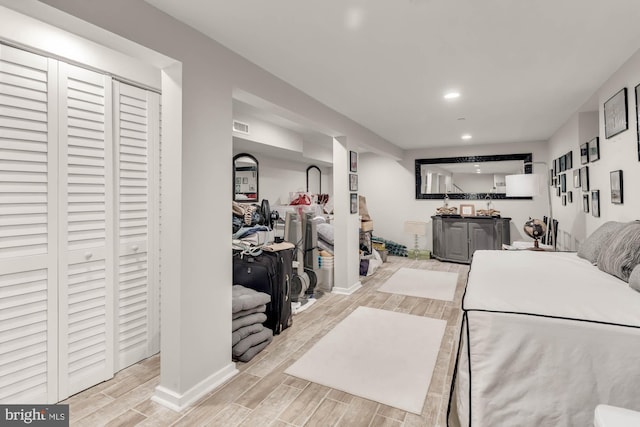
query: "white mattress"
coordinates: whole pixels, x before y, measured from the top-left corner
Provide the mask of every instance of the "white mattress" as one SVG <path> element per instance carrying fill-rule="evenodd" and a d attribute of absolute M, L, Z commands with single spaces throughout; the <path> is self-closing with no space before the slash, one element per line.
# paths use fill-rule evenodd
<path fill-rule="evenodd" d="M 640 351 L 640 294 L 629 288 L 626 283 L 599 270 L 574 254 L 521 251 L 477 251 L 474 255 L 463 305 L 465 311 L 451 405 L 454 420 L 457 416 L 462 426 L 592 426 L 595 407 L 600 403 L 640 410 L 640 395 L 636 392 L 640 380 L 640 366 L 637 362 Z"/>

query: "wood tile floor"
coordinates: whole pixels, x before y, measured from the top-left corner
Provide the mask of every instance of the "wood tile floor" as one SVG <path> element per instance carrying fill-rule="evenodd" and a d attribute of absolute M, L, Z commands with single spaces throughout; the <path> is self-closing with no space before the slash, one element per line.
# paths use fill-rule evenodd
<path fill-rule="evenodd" d="M 308 309 L 294 316 L 293 326 L 274 338 L 273 342 L 250 362 L 237 364 L 240 373 L 220 388 L 207 395 L 195 405 L 179 413 L 152 402 L 150 398 L 159 382 L 160 355 L 156 355 L 117 373 L 114 378 L 75 395 L 63 402 L 70 404 L 71 426 L 219 426 L 223 427 L 238 426 L 367 426 L 445 426 L 448 398 L 458 341 L 461 316 L 461 300 L 468 274 L 469 266 L 441 262 L 434 260 L 416 260 L 390 256 L 372 277 L 362 278 L 363 287 L 350 296 L 326 294 Z M 284 370 L 309 349 L 323 335 L 359 306 L 366 306 L 447 320 L 447 326 L 426 400 L 421 415 L 410 413 L 284 374 Z M 378 288 L 400 267 L 458 272 L 459 276 L 454 301 L 449 302 L 377 292 Z"/>

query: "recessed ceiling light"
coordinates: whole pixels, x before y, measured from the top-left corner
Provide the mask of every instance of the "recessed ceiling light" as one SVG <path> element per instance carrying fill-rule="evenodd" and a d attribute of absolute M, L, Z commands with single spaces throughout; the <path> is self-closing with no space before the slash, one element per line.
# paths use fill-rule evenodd
<path fill-rule="evenodd" d="M 478 168 L 481 166 L 478 164 L 474 164 L 474 167 Z"/>
<path fill-rule="evenodd" d="M 481 173 L 481 170 L 479 169 L 475 172 L 477 173 Z"/>
<path fill-rule="evenodd" d="M 472 138 L 473 137 L 469 134 L 465 134 L 461 136 L 461 139 L 466 140 L 468 140 Z"/>
<path fill-rule="evenodd" d="M 445 99 L 454 99 L 460 97 L 460 93 L 455 91 L 453 91 L 446 93 L 444 96 Z"/>

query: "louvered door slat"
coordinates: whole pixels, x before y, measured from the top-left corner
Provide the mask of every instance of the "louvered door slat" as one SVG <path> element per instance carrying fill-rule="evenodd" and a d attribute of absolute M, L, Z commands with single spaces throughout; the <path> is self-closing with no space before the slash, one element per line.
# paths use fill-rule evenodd
<path fill-rule="evenodd" d="M 111 111 L 110 99 L 111 85 L 109 77 L 87 70 L 60 63 L 60 157 L 60 206 L 66 214 L 59 223 L 61 235 L 60 244 L 61 319 L 60 348 L 60 393 L 63 398 L 113 376 L 113 281 L 112 194 L 108 183 L 113 182 L 112 170 Z"/>
<path fill-rule="evenodd" d="M 0 273 L 0 371 L 0 403 L 51 403 L 57 401 L 57 319 L 55 315 L 57 302 L 57 280 L 55 244 L 57 238 L 55 224 L 57 179 L 55 175 L 57 159 L 54 113 L 57 79 L 54 60 L 0 44 Z"/>

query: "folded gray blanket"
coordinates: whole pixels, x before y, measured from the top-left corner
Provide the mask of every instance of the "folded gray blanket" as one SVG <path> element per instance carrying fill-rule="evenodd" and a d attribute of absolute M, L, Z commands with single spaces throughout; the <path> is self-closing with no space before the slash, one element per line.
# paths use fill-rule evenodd
<path fill-rule="evenodd" d="M 272 341 L 273 337 L 269 337 L 267 340 L 257 345 L 250 348 L 244 353 L 236 358 L 238 360 L 242 362 L 248 362 L 257 354 L 261 351 Z"/>
<path fill-rule="evenodd" d="M 269 303 L 271 299 L 270 295 L 262 292 L 259 292 L 253 289 L 247 288 L 241 285 L 233 285 L 232 290 L 232 313 L 236 313 L 242 311 L 251 309 Z"/>
<path fill-rule="evenodd" d="M 232 314 L 232 318 L 233 320 L 250 315 L 256 313 L 262 313 L 266 312 L 266 305 L 262 305 L 257 307 L 245 310 L 240 311 Z"/>
<path fill-rule="evenodd" d="M 244 354 L 248 350 L 253 347 L 263 342 L 268 340 L 273 337 L 273 331 L 270 329 L 264 328 L 261 332 L 255 333 L 248 336 L 240 341 L 232 347 L 232 353 L 234 357 L 238 357 Z"/>
<path fill-rule="evenodd" d="M 265 328 L 261 323 L 257 323 L 240 328 L 237 330 L 232 332 L 232 346 L 236 345 L 240 341 L 250 335 L 260 332 Z"/>
<path fill-rule="evenodd" d="M 254 324 L 262 324 L 267 320 L 267 316 L 263 313 L 255 313 L 247 316 L 241 317 L 232 321 L 232 332 L 237 330 L 243 327 Z"/>

